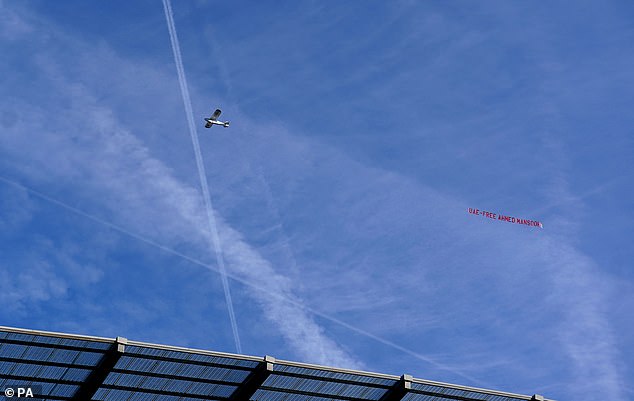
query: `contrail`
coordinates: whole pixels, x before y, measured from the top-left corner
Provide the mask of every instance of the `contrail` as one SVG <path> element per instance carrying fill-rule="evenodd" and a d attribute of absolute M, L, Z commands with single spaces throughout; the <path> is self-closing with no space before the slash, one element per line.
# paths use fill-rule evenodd
<path fill-rule="evenodd" d="M 178 76 L 180 88 L 185 109 L 191 138 L 194 150 L 208 221 L 211 239 L 214 249 L 223 287 L 235 343 L 237 353 L 242 353 L 242 349 L 237 324 L 224 262 L 223 254 L 213 210 L 203 161 L 193 116 L 191 101 L 184 69 L 177 35 L 174 22 L 170 0 L 163 0 L 163 5 Z"/>
<path fill-rule="evenodd" d="M 448 365 L 414 351 L 403 346 L 348 323 L 335 317 L 306 305 L 292 298 L 271 290 L 259 284 L 230 273 L 224 273 L 229 277 L 234 280 L 279 300 L 291 304 L 300 309 L 343 327 L 349 330 L 429 364 L 441 370 L 448 371 L 483 387 L 491 388 L 491 385 Z M 0 175 L 0 181 L 23 190 L 37 197 L 109 228 L 158 249 L 181 258 L 194 264 L 220 273 L 220 268 L 190 256 L 115 224 L 102 219 L 29 187 Z"/>
<path fill-rule="evenodd" d="M 163 4 L 179 79 L 179 83 L 188 120 L 189 128 L 195 152 L 209 223 L 218 262 L 218 270 L 221 276 L 226 298 L 237 350 L 241 354 L 241 347 L 227 277 L 215 220 L 212 207 L 203 163 L 193 118 L 193 113 L 177 36 L 174 23 L 170 0 L 163 0 Z M 271 291 L 247 280 L 231 275 L 231 278 L 274 297 L 292 304 L 297 307 L 344 327 L 354 332 L 372 339 L 389 347 L 393 348 L 436 367 L 453 373 L 480 385 L 486 384 L 477 379 L 439 362 L 354 326 L 336 318 L 314 309 L 294 300 Z M 156 243 L 147 240 L 134 235 L 134 237 L 168 252 L 178 255 L 193 263 L 210 268 L 211 266 Z M 109 223 L 110 228 L 114 226 Z"/>

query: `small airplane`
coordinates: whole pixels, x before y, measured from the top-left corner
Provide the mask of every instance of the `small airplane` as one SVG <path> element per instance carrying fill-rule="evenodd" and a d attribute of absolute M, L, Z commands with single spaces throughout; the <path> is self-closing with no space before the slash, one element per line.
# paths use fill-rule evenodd
<path fill-rule="evenodd" d="M 205 118 L 206 124 L 205 123 L 205 128 L 209 128 L 213 126 L 214 125 L 220 125 L 226 127 L 230 126 L 229 125 L 229 121 L 224 122 L 220 121 L 217 120 L 221 113 L 221 109 L 216 109 L 212 116 L 209 118 Z"/>

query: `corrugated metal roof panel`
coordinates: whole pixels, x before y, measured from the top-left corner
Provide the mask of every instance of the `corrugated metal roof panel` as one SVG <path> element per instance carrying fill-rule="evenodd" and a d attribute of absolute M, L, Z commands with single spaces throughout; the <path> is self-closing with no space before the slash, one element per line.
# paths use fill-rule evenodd
<path fill-rule="evenodd" d="M 0 327 L 0 387 L 11 385 L 38 385 L 41 398 L 62 401 L 73 401 L 74 395 L 89 390 L 93 400 L 106 401 L 174 401 L 219 400 L 236 401 L 231 396 L 240 393 L 254 401 L 378 401 L 393 388 L 402 387 L 404 382 L 393 376 L 284 361 L 229 354 L 129 341 L 122 339 L 109 339 Z M 411 379 L 411 388 L 400 401 L 522 401 L 531 399 L 527 396 L 415 379 Z"/>

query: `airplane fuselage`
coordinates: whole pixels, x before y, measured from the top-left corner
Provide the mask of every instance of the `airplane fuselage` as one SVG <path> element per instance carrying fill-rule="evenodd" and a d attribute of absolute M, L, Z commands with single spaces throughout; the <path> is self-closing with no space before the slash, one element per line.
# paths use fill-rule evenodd
<path fill-rule="evenodd" d="M 229 121 L 225 122 L 209 119 L 205 119 L 206 123 L 207 121 L 206 127 L 210 127 L 213 125 L 219 125 L 224 127 L 228 127 L 229 125 Z"/>

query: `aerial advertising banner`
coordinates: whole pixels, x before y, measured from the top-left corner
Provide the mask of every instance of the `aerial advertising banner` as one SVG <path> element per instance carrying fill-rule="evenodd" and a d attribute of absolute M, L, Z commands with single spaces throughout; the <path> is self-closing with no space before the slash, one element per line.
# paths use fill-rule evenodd
<path fill-rule="evenodd" d="M 478 215 L 487 218 L 504 221 L 511 223 L 527 225 L 530 226 L 544 228 L 541 222 L 533 220 L 519 218 L 490 212 L 472 208 L 468 208 L 468 212 L 471 214 Z"/>

